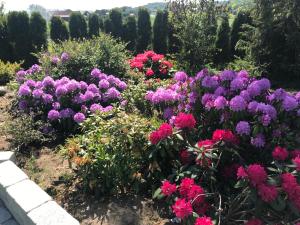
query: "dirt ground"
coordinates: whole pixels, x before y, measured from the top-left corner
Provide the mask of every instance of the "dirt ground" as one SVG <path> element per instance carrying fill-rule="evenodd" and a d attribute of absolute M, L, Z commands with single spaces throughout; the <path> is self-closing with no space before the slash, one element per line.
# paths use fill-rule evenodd
<path fill-rule="evenodd" d="M 55 147 L 47 147 L 30 147 L 31 155 L 27 155 L 17 154 L 17 163 L 25 172 L 33 180 L 50 195 L 64 208 L 72 215 L 79 220 L 82 225 L 169 225 L 168 220 L 163 218 L 159 214 L 161 208 L 156 205 L 152 199 L 134 195 L 105 197 L 96 200 L 93 196 L 83 193 L 80 183 L 76 178 L 75 174 L 69 167 L 68 161 L 63 159 Z M 13 93 L 8 93 L 4 96 L 0 96 L 0 151 L 10 150 L 9 137 L 5 131 L 5 123 L 11 119 L 7 110 L 13 98 Z"/>

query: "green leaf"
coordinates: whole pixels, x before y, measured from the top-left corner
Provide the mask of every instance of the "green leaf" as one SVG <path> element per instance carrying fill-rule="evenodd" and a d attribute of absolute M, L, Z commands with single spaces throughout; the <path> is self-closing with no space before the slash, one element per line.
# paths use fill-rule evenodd
<path fill-rule="evenodd" d="M 153 199 L 158 198 L 159 195 L 161 195 L 161 188 L 159 188 L 154 192 Z"/>
<path fill-rule="evenodd" d="M 282 196 L 279 195 L 275 201 L 274 201 L 270 204 L 273 209 L 277 211 L 283 211 L 286 207 L 286 203 Z"/>

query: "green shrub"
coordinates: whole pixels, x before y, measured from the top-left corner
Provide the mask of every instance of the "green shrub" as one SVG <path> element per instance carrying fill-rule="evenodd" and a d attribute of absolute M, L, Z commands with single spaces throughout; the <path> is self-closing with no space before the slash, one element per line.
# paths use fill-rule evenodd
<path fill-rule="evenodd" d="M 260 76 L 261 76 L 262 72 L 263 72 L 262 67 L 256 66 L 254 62 L 251 60 L 247 58 L 243 59 L 238 57 L 236 59 L 228 64 L 227 68 L 236 71 L 247 70 L 251 76 L 255 77 Z"/>
<path fill-rule="evenodd" d="M 118 191 L 122 191 L 134 189 L 138 191 L 139 184 L 143 183 L 143 173 L 147 169 L 148 149 L 148 134 L 153 128 L 153 121 L 138 114 L 129 114 L 118 110 L 113 112 L 96 115 L 86 120 L 83 125 L 83 134 L 68 140 L 63 150 L 78 172 L 78 175 L 83 179 L 85 186 L 89 191 L 93 191 L 97 194 L 108 193 L 115 193 Z"/>
<path fill-rule="evenodd" d="M 78 41 L 70 40 L 60 43 L 55 43 L 51 42 L 49 48 L 49 53 L 42 53 L 39 55 L 39 59 L 44 70 L 55 78 L 59 78 L 66 75 L 70 78 L 73 78 L 77 80 L 86 80 L 90 75 L 92 69 L 96 67 L 106 74 L 111 74 L 120 77 L 124 76 L 129 68 L 127 61 L 128 55 L 124 44 L 117 41 L 108 35 L 102 34 L 98 37 L 95 37 L 89 40 Z M 51 63 L 51 58 L 55 56 L 59 57 L 64 52 L 69 53 L 69 59 L 63 63 L 55 64 Z"/>
<path fill-rule="evenodd" d="M 42 132 L 42 128 L 47 126 L 46 125 L 46 124 L 41 121 L 34 121 L 32 117 L 33 116 L 22 114 L 24 115 L 17 115 L 13 120 L 8 122 L 6 128 L 8 134 L 12 137 L 10 141 L 12 147 L 17 149 L 20 151 L 26 150 L 26 148 L 30 145 L 35 145 L 43 143 L 48 140 L 51 135 L 47 137 Z"/>
<path fill-rule="evenodd" d="M 8 62 L 6 63 L 0 60 L 0 85 L 5 85 L 13 79 L 16 73 L 20 68 L 20 64 L 16 63 L 10 63 Z"/>

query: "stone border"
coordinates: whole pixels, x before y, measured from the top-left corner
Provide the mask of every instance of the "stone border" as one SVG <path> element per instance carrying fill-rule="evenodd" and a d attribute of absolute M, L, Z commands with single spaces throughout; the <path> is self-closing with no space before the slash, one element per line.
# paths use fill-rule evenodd
<path fill-rule="evenodd" d="M 8 209 L 20 225 L 79 225 L 79 222 L 69 214 L 60 206 L 45 192 L 36 184 L 28 178 L 28 176 L 9 159 L 15 159 L 14 154 L 9 154 L 6 152 L 0 152 L 0 197 Z M 6 156 L 7 160 L 4 160 Z"/>

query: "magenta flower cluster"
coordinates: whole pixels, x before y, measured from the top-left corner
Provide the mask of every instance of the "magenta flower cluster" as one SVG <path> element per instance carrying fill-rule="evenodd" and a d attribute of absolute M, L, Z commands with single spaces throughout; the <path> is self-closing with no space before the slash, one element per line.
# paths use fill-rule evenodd
<path fill-rule="evenodd" d="M 21 84 L 18 91 L 19 106 L 20 110 L 23 110 L 27 112 L 36 112 L 40 111 L 45 113 L 48 121 L 53 122 L 69 119 L 78 123 L 83 122 L 90 113 L 94 113 L 98 111 L 106 112 L 113 109 L 111 104 L 113 103 L 122 101 L 121 92 L 127 88 L 127 84 L 116 77 L 102 73 L 99 69 L 96 68 L 91 71 L 91 80 L 94 81 L 89 83 L 82 81 L 77 81 L 66 77 L 56 80 L 49 76 L 47 76 L 41 81 L 28 80 Z M 64 60 L 68 57 L 65 55 Z"/>
<path fill-rule="evenodd" d="M 251 144 L 258 148 L 263 148 L 267 141 L 267 136 L 272 139 L 273 131 L 278 131 L 275 133 L 284 133 L 283 129 L 287 129 L 294 122 L 291 120 L 300 120 L 300 92 L 294 95 L 287 92 L 283 89 L 279 89 L 271 91 L 271 84 L 269 80 L 265 78 L 254 78 L 250 77 L 247 71 L 243 70 L 239 72 L 228 70 L 223 71 L 218 74 L 210 74 L 208 70 L 204 69 L 198 73 L 193 77 L 186 77 L 184 72 L 179 72 L 175 74 L 174 81 L 177 83 L 165 88 L 160 88 L 153 92 L 148 92 L 145 99 L 149 101 L 154 105 L 159 106 L 164 114 L 164 118 L 170 119 L 170 113 L 175 114 L 179 112 L 197 112 L 196 114 L 202 111 L 207 115 L 201 117 L 205 119 L 204 123 L 210 125 L 216 123 L 216 117 L 212 117 L 218 115 L 219 124 L 216 125 L 221 129 L 230 126 L 238 135 L 248 139 Z"/>
<path fill-rule="evenodd" d="M 16 73 L 16 79 L 18 83 L 23 83 L 26 79 L 26 77 L 31 75 L 37 73 L 41 72 L 41 67 L 39 65 L 35 64 L 33 65 L 27 70 L 21 70 Z"/>

